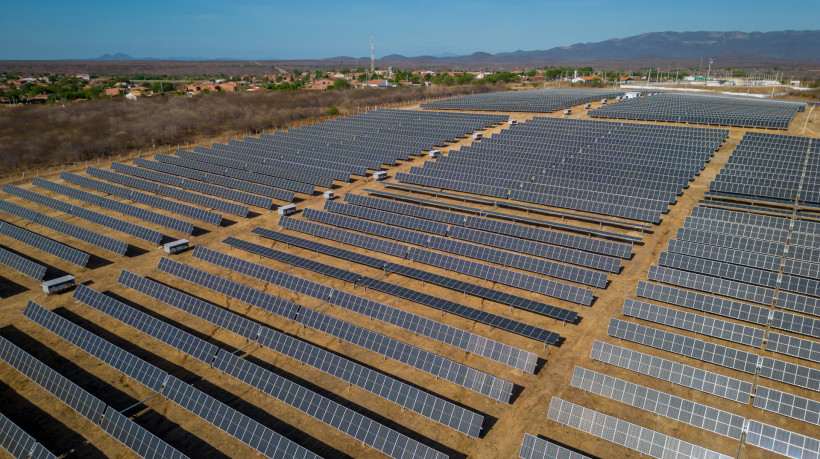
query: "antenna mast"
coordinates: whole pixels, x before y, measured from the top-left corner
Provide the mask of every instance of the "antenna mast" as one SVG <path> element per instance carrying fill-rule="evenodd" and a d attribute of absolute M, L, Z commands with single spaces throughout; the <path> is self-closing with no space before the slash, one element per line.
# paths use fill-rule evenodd
<path fill-rule="evenodd" d="M 375 67 L 374 48 L 374 38 L 375 37 L 371 36 L 371 73 L 372 75 L 375 71 Z"/>

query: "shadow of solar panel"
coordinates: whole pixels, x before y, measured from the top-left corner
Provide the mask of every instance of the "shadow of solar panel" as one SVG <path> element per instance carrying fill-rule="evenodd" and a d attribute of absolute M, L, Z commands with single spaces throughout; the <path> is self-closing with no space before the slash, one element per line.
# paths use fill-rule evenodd
<path fill-rule="evenodd" d="M 484 417 L 390 377 L 308 343 L 286 335 L 181 292 L 123 270 L 118 278 L 119 283 L 239 335 L 256 342 L 263 346 L 297 360 L 388 400 L 474 438 L 478 438 Z"/>
<path fill-rule="evenodd" d="M 121 184 L 133 188 L 151 192 L 163 196 L 171 197 L 180 201 L 189 202 L 204 207 L 224 212 L 242 217 L 247 217 L 248 211 L 247 206 L 237 204 L 225 201 L 201 194 L 205 190 L 197 190 L 199 193 L 192 192 L 163 185 L 131 176 L 93 167 L 88 167 L 86 173 L 93 177 L 99 178 L 107 181 Z"/>
<path fill-rule="evenodd" d="M 221 222 L 222 218 L 220 214 L 198 208 L 188 205 L 133 190 L 64 171 L 59 177 L 64 181 L 119 197 L 124 198 L 150 206 L 172 212 L 218 226 Z"/>
<path fill-rule="evenodd" d="M 22 315 L 107 364 L 155 391 L 160 391 L 168 374 L 156 367 L 142 360 L 101 338 L 76 325 L 35 303 L 29 302 Z"/>
<path fill-rule="evenodd" d="M 758 361 L 758 355 L 715 344 L 681 335 L 612 318 L 608 328 L 608 334 L 612 336 L 699 360 L 734 369 L 751 374 L 755 374 Z"/>
<path fill-rule="evenodd" d="M 31 436 L 16 425 L 0 412 L 0 447 L 8 453 L 11 457 L 23 459 L 27 458 L 38 459 L 57 459 L 57 456 L 47 450 Z"/>
<path fill-rule="evenodd" d="M 4 338 L 0 337 L 0 358 L 39 386 L 56 397 L 82 416 L 92 422 L 98 424 L 107 406 L 101 401 L 49 367 Z M 30 301 L 29 304 L 36 304 Z"/>
<path fill-rule="evenodd" d="M 36 280 L 41 281 L 45 275 L 47 268 L 34 262 L 2 248 L 0 248 L 0 264 L 4 265 Z"/>
<path fill-rule="evenodd" d="M 518 457 L 522 459 L 588 459 L 588 456 L 578 453 L 546 440 L 525 433 L 521 446 Z"/>
<path fill-rule="evenodd" d="M 81 284 L 79 284 L 73 295 L 73 299 L 99 311 L 167 344 L 209 365 L 218 351 L 217 347 L 177 328 Z"/>
<path fill-rule="evenodd" d="M 32 184 L 47 190 L 103 208 L 127 215 L 152 223 L 187 234 L 192 234 L 194 228 L 192 223 L 181 220 L 114 200 L 78 189 L 48 181 L 38 178 L 34 178 Z"/>
<path fill-rule="evenodd" d="M 744 418 L 712 407 L 694 402 L 620 379 L 580 367 L 576 365 L 571 382 L 571 386 L 644 410 L 727 437 L 740 440 L 744 424 Z"/>
<path fill-rule="evenodd" d="M 161 233 L 152 230 L 145 227 L 121 220 L 77 206 L 21 188 L 8 184 L 3 187 L 4 192 L 20 197 L 27 200 L 91 222 L 159 245 L 159 243 L 163 236 Z"/>
<path fill-rule="evenodd" d="M 641 453 L 657 458 L 678 457 L 685 457 L 705 459 L 731 459 L 727 456 L 707 449 L 628 422 L 563 400 L 556 397 L 552 397 L 548 413 L 548 419 L 574 428 Z"/>
<path fill-rule="evenodd" d="M 0 234 L 37 249 L 73 264 L 83 267 L 87 264 L 90 255 L 32 232 L 0 220 Z"/>
<path fill-rule="evenodd" d="M 177 404 L 228 434 L 239 440 L 268 457 L 274 458 L 320 458 L 318 456 L 259 423 L 200 391 L 186 384 L 173 376 L 169 376 L 168 381 L 162 393 L 167 399 Z"/>
<path fill-rule="evenodd" d="M 748 404 L 753 386 L 751 383 L 673 361 L 642 353 L 596 340 L 593 345 L 590 357 L 596 360 L 679 385 L 741 403 Z"/>
<path fill-rule="evenodd" d="M 178 458 L 182 459 L 187 457 L 173 448 L 169 445 L 129 419 L 110 407 L 105 413 L 100 424 L 101 429 L 142 457 L 171 458 Z"/>
<path fill-rule="evenodd" d="M 0 201 L 0 210 L 32 222 L 39 225 L 74 238 L 119 255 L 124 255 L 128 248 L 128 244 L 118 240 L 77 226 L 40 213 L 24 207 L 5 201 Z"/>
<path fill-rule="evenodd" d="M 556 344 L 560 338 L 558 334 L 550 331 L 472 308 L 456 303 L 372 278 L 364 276 L 310 260 L 244 241 L 232 237 L 223 241 L 224 244 L 262 256 L 333 277 L 421 304 L 482 323 L 549 344 Z"/>

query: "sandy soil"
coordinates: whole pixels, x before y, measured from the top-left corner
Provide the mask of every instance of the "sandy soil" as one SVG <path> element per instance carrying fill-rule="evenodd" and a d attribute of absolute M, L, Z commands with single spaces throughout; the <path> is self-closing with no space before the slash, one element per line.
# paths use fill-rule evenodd
<path fill-rule="evenodd" d="M 190 251 L 173 257 L 177 260 L 327 313 L 514 382 L 521 392 L 512 405 L 502 404 L 310 329 L 304 329 L 285 320 L 158 272 L 155 267 L 163 251 L 145 242 L 116 233 L 109 234 L 137 247 L 129 257 L 115 256 L 13 217 L 6 220 L 96 255 L 89 268 L 80 270 L 54 257 L 30 251 L 1 236 L 0 244 L 42 261 L 58 271 L 67 271 L 92 288 L 112 295 L 215 344 L 236 349 L 248 344 L 243 339 L 116 284 L 116 278 L 123 269 L 147 276 L 409 382 L 484 415 L 488 429 L 480 439 L 470 439 L 432 421 L 290 359 L 253 344 L 245 350 L 250 359 L 453 456 L 481 458 L 515 458 L 524 433 L 544 436 L 599 457 L 634 457 L 639 454 L 545 419 L 551 396 L 557 396 L 735 457 L 739 442 L 574 389 L 569 384 L 574 366 L 578 365 L 811 436 L 820 437 L 817 428 L 739 404 L 592 361 L 588 356 L 594 340 L 617 342 L 605 334 L 610 317 L 620 317 L 624 297 L 634 297 L 635 288 L 714 178 L 746 130 L 732 128 L 725 143 L 659 224 L 646 234 L 606 226 L 606 230 L 644 237 L 644 244 L 635 247 L 634 255 L 606 289 L 594 289 L 597 299 L 592 307 L 584 307 L 488 282 L 484 285 L 577 311 L 583 319 L 576 325 L 563 326 L 560 322 L 430 285 L 393 274 L 385 280 L 559 332 L 566 339 L 562 347 L 549 347 L 501 330 L 488 331 L 485 326 L 372 291 L 355 290 L 341 281 L 296 268 L 294 274 L 428 317 L 538 354 L 545 362 L 536 375 L 524 373 L 347 311 L 194 259 Z M 71 299 L 70 293 L 45 297 L 36 282 L 2 266 L 0 276 L 17 285 L 2 289 L 9 298 L 0 301 L 0 333 L 119 410 L 151 395 L 149 390 L 20 316 L 27 300 L 34 300 L 197 387 L 312 450 L 326 456 L 381 457 L 379 453 L 309 417 L 161 343 Z M 18 373 L 0 362 L 0 405 L 2 412 L 38 438 L 50 451 L 69 457 L 131 457 L 132 453 Z M 255 451 L 161 397 L 154 397 L 129 413 L 138 423 L 191 457 L 254 457 Z M 256 226 L 277 229 L 278 214 L 256 208 L 250 219 L 227 218 L 234 221 L 221 228 L 203 227 L 191 242 L 286 271 L 288 266 L 229 248 L 219 242 L 230 235 L 271 247 L 273 242 L 248 234 Z M 375 276 L 381 272 L 320 254 L 319 262 Z M 337 182 L 336 195 L 383 187 L 366 178 L 345 185 Z M 753 376 L 688 359 L 684 363 L 749 381 Z M 767 386 L 810 397 L 817 394 L 765 380 Z M 388 170 L 391 176 L 429 159 L 422 156 Z M 322 208 L 322 196 L 313 196 L 298 202 L 300 208 Z M 643 346 L 619 343 L 633 349 L 667 358 L 675 357 Z M 74 217 L 61 219 L 108 234 L 107 230 Z M 4 195 L 5 199 L 55 216 L 53 211 Z M 766 457 L 761 450 L 744 446 L 741 457 Z M 316 259 L 315 253 L 276 246 L 296 255 Z M 801 112 L 792 124 L 792 132 L 800 130 L 807 114 Z M 805 134 L 818 137 L 818 127 L 812 116 Z M 543 114 L 515 113 L 510 116 L 523 121 Z M 445 147 L 445 152 L 471 144 L 469 139 Z M 596 224 L 567 220 L 569 224 L 597 229 Z M 586 117 L 586 109 L 573 106 L 573 116 Z M 449 277 L 484 283 L 468 276 L 446 273 Z M 147 224 L 173 238 L 185 236 Z M 485 132 L 490 135 L 507 128 L 506 124 Z M 445 274 L 441 269 L 423 266 L 433 272 Z M 56 180 L 59 170 L 45 174 Z M 722 345 L 744 347 L 714 339 Z M 542 220 L 561 220 L 539 215 Z M 798 361 L 781 355 L 782 360 Z"/>

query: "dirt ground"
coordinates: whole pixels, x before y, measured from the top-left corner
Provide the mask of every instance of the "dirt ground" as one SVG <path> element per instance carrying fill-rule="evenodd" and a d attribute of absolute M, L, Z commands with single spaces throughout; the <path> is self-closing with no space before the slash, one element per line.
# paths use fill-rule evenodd
<path fill-rule="evenodd" d="M 607 289 L 595 289 L 596 302 L 585 307 L 430 267 L 424 269 L 577 311 L 583 319 L 572 325 L 472 297 L 393 274 L 384 280 L 555 331 L 566 339 L 561 347 L 547 347 L 525 338 L 450 315 L 442 316 L 435 310 L 370 290 L 366 292 L 306 270 L 294 269 L 296 275 L 376 300 L 537 354 L 544 362 L 536 375 L 528 374 L 357 314 L 194 259 L 189 250 L 173 259 L 335 316 L 511 381 L 521 392 L 511 405 L 503 404 L 365 350 L 156 271 L 163 250 L 144 242 L 72 217 L 60 219 L 122 239 L 136 248 L 123 258 L 12 217 L 3 219 L 95 255 L 87 269 L 80 269 L 58 259 L 17 245 L 14 241 L 0 236 L 0 245 L 49 264 L 53 272 L 70 272 L 80 281 L 219 346 L 235 350 L 247 344 L 246 340 L 116 284 L 117 277 L 123 268 L 164 283 L 389 374 L 486 416 L 485 431 L 480 439 L 470 439 L 421 416 L 272 351 L 253 344 L 244 350 L 247 358 L 454 457 L 491 458 L 516 458 L 524 432 L 540 435 L 597 457 L 637 457 L 637 453 L 545 419 L 553 395 L 732 456 L 738 455 L 738 442 L 570 387 L 574 367 L 578 365 L 806 435 L 820 437 L 819 428 L 769 413 L 591 360 L 589 355 L 593 340 L 617 342 L 605 333 L 610 317 L 620 317 L 624 298 L 634 296 L 635 288 L 705 191 L 747 129 L 730 128 L 729 137 L 660 223 L 644 234 L 604 225 L 604 230 L 644 237 L 620 274 L 612 275 Z M 325 457 L 382 457 L 379 453 L 276 400 L 90 308 L 74 302 L 68 293 L 45 297 L 36 282 L 2 266 L 4 300 L 0 300 L 0 334 L 119 410 L 151 396 L 151 391 L 20 316 L 27 301 L 32 299 L 180 378 Z M 4 414 L 33 435 L 51 451 L 65 457 L 130 457 L 134 454 L 4 363 L 0 363 L 0 406 Z M 161 397 L 154 397 L 127 413 L 141 425 L 190 457 L 253 457 L 259 453 Z M 286 265 L 229 248 L 220 242 L 230 235 L 267 246 L 275 245 L 248 233 L 257 226 L 277 229 L 277 213 L 252 207 L 255 213 L 245 220 L 230 215 L 224 227 L 202 227 L 190 241 L 287 272 Z M 339 197 L 384 185 L 360 178 L 346 185 L 338 182 L 334 190 Z M 320 254 L 317 261 L 375 277 L 382 272 Z M 684 363 L 748 381 L 755 377 L 686 358 Z M 766 380 L 767 386 L 811 398 L 817 394 Z M 430 159 L 421 156 L 389 170 L 390 177 Z M 322 195 L 301 198 L 299 209 L 323 207 Z M 117 217 L 159 230 L 173 239 L 186 236 L 118 214 Z M 672 355 L 634 344 L 618 343 L 632 349 L 675 360 Z M 60 214 L 4 194 L 4 199 L 56 216 Z M 799 134 L 809 113 L 799 113 L 788 133 Z M 768 457 L 763 451 L 745 445 L 740 457 Z M 316 253 L 276 245 L 278 249 L 316 260 Z M 812 113 L 805 135 L 820 137 L 820 131 Z M 469 138 L 444 148 L 444 153 L 472 143 Z M 599 225 L 578 220 L 565 220 L 567 224 L 591 228 Z M 516 113 L 510 117 L 523 121 L 544 114 Z M 586 109 L 573 107 L 573 117 L 586 118 Z M 739 345 L 700 336 L 704 340 L 749 350 Z M 508 128 L 505 124 L 484 132 L 488 136 Z M 38 192 L 77 204 L 82 204 L 36 188 Z M 45 177 L 56 180 L 59 171 L 50 171 Z M 537 216 L 545 221 L 561 221 L 555 217 Z M 506 213 L 526 215 L 519 211 L 504 209 Z M 779 354 L 781 360 L 799 361 Z M 546 116 L 562 117 L 561 111 Z M 462 202 L 438 197 L 443 202 Z M 393 262 L 411 263 L 388 257 Z"/>

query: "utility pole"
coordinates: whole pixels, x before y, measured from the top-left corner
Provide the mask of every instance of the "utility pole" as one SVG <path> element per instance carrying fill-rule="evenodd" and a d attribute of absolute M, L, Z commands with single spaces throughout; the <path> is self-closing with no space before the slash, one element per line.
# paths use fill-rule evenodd
<path fill-rule="evenodd" d="M 708 69 L 706 82 L 708 86 L 708 82 L 710 77 L 711 66 L 714 61 L 710 57 L 709 61 L 709 65 Z"/>
<path fill-rule="evenodd" d="M 371 76 L 372 78 L 372 74 L 375 72 L 375 68 L 374 47 L 374 38 L 375 37 L 371 36 Z"/>

